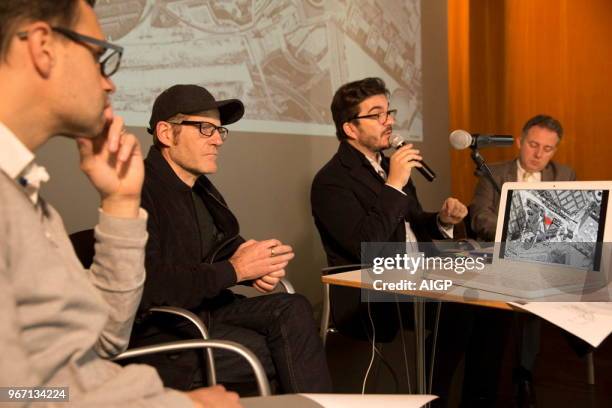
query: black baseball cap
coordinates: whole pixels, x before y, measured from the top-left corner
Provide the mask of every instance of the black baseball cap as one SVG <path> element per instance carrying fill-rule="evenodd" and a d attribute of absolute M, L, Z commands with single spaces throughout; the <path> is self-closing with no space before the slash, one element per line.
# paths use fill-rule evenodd
<path fill-rule="evenodd" d="M 231 99 L 216 101 L 212 94 L 207 90 L 201 86 L 190 84 L 189 85 L 181 84 L 170 87 L 157 96 L 153 106 L 152 112 L 147 131 L 152 135 L 158 122 L 167 120 L 178 114 L 191 114 L 213 109 L 218 109 L 220 113 L 221 126 L 236 122 L 241 119 L 244 114 L 244 105 L 239 99 Z"/>

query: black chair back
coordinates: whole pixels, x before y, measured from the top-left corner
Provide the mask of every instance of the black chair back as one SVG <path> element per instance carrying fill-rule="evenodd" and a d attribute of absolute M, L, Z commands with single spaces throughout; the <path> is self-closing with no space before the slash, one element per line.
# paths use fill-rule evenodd
<path fill-rule="evenodd" d="M 93 262 L 93 258 L 95 253 L 95 246 L 94 229 L 87 229 L 80 231 L 76 232 L 69 235 L 72 244 L 76 254 L 85 269 L 90 268 Z"/>

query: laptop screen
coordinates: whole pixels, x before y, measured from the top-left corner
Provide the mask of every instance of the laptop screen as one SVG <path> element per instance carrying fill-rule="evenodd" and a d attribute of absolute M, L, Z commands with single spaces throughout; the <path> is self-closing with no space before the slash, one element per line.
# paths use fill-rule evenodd
<path fill-rule="evenodd" d="M 521 189 L 517 190 L 508 190 L 500 252 L 500 258 L 549 264 L 565 265 L 585 270 L 598 271 L 600 266 L 603 237 L 609 190 L 547 189 Z"/>

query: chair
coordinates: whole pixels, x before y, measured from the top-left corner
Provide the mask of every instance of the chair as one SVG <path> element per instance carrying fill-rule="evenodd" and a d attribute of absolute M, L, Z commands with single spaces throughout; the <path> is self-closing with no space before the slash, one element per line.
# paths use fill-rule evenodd
<path fill-rule="evenodd" d="M 270 386 L 266 377 L 267 389 L 267 394 L 263 394 L 261 380 L 257 378 L 259 371 L 263 372 L 265 377 L 265 372 L 260 362 L 250 350 L 234 342 L 217 340 L 211 340 L 206 326 L 198 316 L 190 311 L 182 308 L 169 306 L 151 307 L 144 316 L 144 319 L 154 314 L 167 314 L 180 317 L 190 322 L 201 336 L 201 340 L 190 340 L 171 342 L 158 345 L 140 347 L 129 350 L 114 359 L 118 361 L 134 357 L 158 353 L 200 348 L 204 350 L 204 360 L 206 364 L 206 370 L 209 386 L 216 385 L 217 381 L 212 349 L 215 348 L 233 351 L 244 356 L 254 369 L 260 393 L 264 395 L 270 395 Z M 95 253 L 95 238 L 93 229 L 86 229 L 68 235 L 79 260 L 85 269 L 91 267 Z M 280 284 L 287 293 L 294 294 L 295 290 L 290 282 L 285 279 L 281 279 Z M 255 369 L 252 360 L 258 364 L 259 368 Z"/>
<path fill-rule="evenodd" d="M 330 325 L 332 318 L 330 291 L 330 284 L 324 283 L 323 286 L 323 306 L 321 319 L 320 334 L 324 346 L 325 348 L 328 333 L 337 333 L 338 329 L 334 325 Z M 349 264 L 351 265 L 346 265 L 322 268 L 321 272 L 322 276 L 351 271 L 352 270 L 360 269 L 364 266 L 360 264 Z"/>
<path fill-rule="evenodd" d="M 350 315 L 357 316 L 365 312 L 355 302 L 354 295 L 361 296 L 361 289 L 337 286 L 330 288 L 330 284 L 323 283 L 323 306 L 320 329 L 320 335 L 325 348 L 328 333 L 341 333 L 357 339 L 371 339 L 370 327 L 365 326 L 355 327 L 355 319 L 351 322 Z M 386 326 L 379 326 L 377 322 L 389 320 L 375 317 L 376 313 L 388 318 L 389 312 L 398 314 L 398 319 L 401 319 L 399 312 L 399 305 L 394 303 L 372 303 L 370 313 L 374 315 L 373 319 L 376 329 L 376 344 L 393 341 L 398 328 Z M 441 311 L 441 302 L 437 302 L 436 306 L 432 331 L 432 345 L 431 350 L 432 354 L 429 366 L 429 376 L 426 388 L 431 392 L 432 386 L 436 347 Z M 417 355 L 425 353 L 425 336 L 424 309 L 420 306 L 421 313 L 414 308 L 415 330 L 415 344 L 417 348 Z M 357 264 L 338 266 L 322 268 L 321 272 L 323 276 L 365 268 L 369 265 Z M 425 360 L 422 367 L 417 367 L 417 372 L 420 376 L 416 383 L 425 384 Z M 346 295 L 350 296 L 348 303 L 345 299 Z M 339 295 L 337 299 L 331 299 L 335 295 Z"/>
<path fill-rule="evenodd" d="M 150 346 L 134 348 L 126 351 L 113 358 L 112 361 L 118 361 L 155 353 L 172 352 L 191 349 L 202 348 L 208 350 L 215 348 L 229 350 L 237 353 L 244 357 L 251 366 L 254 372 L 259 392 L 261 396 L 267 396 L 271 395 L 270 386 L 264 369 L 256 356 L 249 350 L 245 347 L 235 342 L 220 340 L 185 340 Z"/>
<path fill-rule="evenodd" d="M 398 330 L 398 326 L 386 324 L 389 315 L 397 313 L 395 303 L 373 302 L 368 307 L 366 302 L 361 301 L 362 289 L 324 284 L 323 289 L 323 308 L 321 322 L 320 333 L 324 346 L 326 342 L 328 333 L 340 333 L 356 339 L 370 341 L 372 334 L 369 319 L 365 317 L 368 313 L 372 314 L 375 326 L 377 343 L 385 343 L 393 340 Z M 360 269 L 368 266 L 360 264 L 345 265 L 322 268 L 321 272 L 323 276 Z"/>
<path fill-rule="evenodd" d="M 392 302 L 371 302 L 369 306 L 361 301 L 362 289 L 333 285 L 323 283 L 323 306 L 320 329 L 320 334 L 324 346 L 326 345 L 328 333 L 340 333 L 346 336 L 359 340 L 371 341 L 372 335 L 371 324 L 367 315 L 371 314 L 375 327 L 377 343 L 388 343 L 394 339 L 399 329 L 399 324 L 387 324 L 391 321 L 388 316 L 394 316 L 398 313 L 396 304 Z M 367 265 L 355 264 L 344 265 L 322 268 L 321 272 L 323 276 L 365 268 Z"/>

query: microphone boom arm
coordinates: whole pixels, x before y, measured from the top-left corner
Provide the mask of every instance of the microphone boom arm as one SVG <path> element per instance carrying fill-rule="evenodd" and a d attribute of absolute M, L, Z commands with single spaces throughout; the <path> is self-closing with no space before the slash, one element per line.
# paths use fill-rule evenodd
<path fill-rule="evenodd" d="M 484 175 L 492 184 L 496 188 L 497 193 L 501 195 L 501 188 L 495 180 L 490 170 L 481 154 L 476 146 L 471 146 L 472 154 L 471 152 L 471 157 L 476 165 L 475 175 L 479 176 Z"/>

